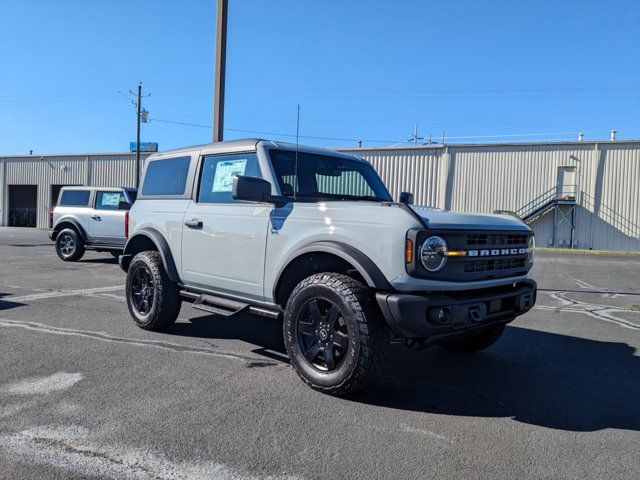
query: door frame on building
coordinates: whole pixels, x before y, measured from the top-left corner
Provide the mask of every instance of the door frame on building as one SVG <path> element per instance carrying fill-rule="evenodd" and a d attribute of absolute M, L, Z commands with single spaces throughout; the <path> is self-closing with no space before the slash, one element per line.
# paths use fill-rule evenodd
<path fill-rule="evenodd" d="M 38 212 L 38 184 L 7 184 L 7 225 L 12 226 L 30 228 L 37 228 Z M 35 196 L 33 198 L 33 209 L 29 206 L 20 209 L 25 209 L 26 218 L 25 222 L 20 222 L 14 215 L 12 205 L 15 201 L 12 201 L 12 192 L 15 192 L 19 187 L 26 188 L 32 187 L 35 192 Z M 29 210 L 33 210 L 33 222 L 29 221 L 31 219 Z M 20 225 L 20 223 L 26 223 L 26 225 Z"/>

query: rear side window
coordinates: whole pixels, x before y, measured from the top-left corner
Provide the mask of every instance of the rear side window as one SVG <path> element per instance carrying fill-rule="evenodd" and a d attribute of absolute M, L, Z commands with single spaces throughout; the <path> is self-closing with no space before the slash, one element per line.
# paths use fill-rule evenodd
<path fill-rule="evenodd" d="M 96 197 L 95 208 L 102 210 L 119 210 L 121 203 L 125 204 L 129 207 L 127 200 L 123 193 L 119 192 L 97 191 Z"/>
<path fill-rule="evenodd" d="M 205 203 L 230 203 L 237 202 L 233 198 L 232 194 L 233 186 L 233 178 L 239 175 L 254 176 L 261 177 L 261 174 L 257 157 L 255 153 L 224 155 L 205 157 L 202 164 L 198 194 L 198 202 Z"/>
<path fill-rule="evenodd" d="M 174 158 L 155 160 L 148 164 L 141 193 L 146 196 L 175 196 L 184 195 L 191 158 L 187 156 Z"/>
<path fill-rule="evenodd" d="M 62 192 L 62 194 L 59 203 L 60 206 L 88 206 L 90 194 L 90 191 L 86 190 L 66 190 Z"/>

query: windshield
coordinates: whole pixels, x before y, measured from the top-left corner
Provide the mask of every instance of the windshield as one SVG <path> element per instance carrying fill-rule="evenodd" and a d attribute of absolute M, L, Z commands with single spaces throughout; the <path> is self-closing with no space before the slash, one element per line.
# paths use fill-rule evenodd
<path fill-rule="evenodd" d="M 341 200 L 392 201 L 391 197 L 384 184 L 371 165 L 365 162 L 335 156 L 303 152 L 297 152 L 298 161 L 296 169 L 296 152 L 285 150 L 270 150 L 269 154 L 283 195 L 300 201 Z"/>

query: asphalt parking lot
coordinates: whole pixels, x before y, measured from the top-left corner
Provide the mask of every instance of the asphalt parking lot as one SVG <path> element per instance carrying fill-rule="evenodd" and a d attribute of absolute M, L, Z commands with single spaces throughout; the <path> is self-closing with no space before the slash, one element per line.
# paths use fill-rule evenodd
<path fill-rule="evenodd" d="M 0 478 L 179 478 L 234 479 L 511 478 L 640 478 L 640 255 L 596 255 L 538 252 L 533 275 L 541 288 L 536 309 L 512 323 L 496 346 L 473 356 L 456 355 L 434 348 L 418 352 L 393 345 L 382 378 L 367 391 L 344 400 L 319 394 L 304 386 L 286 360 L 278 321 L 255 317 L 222 320 L 184 305 L 178 322 L 165 334 L 140 331 L 129 317 L 124 299 L 124 275 L 110 255 L 90 252 L 77 264 L 59 261 L 44 231 L 0 228 Z"/>

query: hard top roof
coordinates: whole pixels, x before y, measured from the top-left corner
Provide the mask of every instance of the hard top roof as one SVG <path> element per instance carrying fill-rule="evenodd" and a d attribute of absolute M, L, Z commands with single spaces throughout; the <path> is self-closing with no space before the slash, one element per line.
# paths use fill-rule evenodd
<path fill-rule="evenodd" d="M 361 160 L 352 154 L 340 152 L 323 148 L 303 145 L 297 145 L 293 143 L 275 141 L 257 138 L 249 138 L 198 145 L 163 151 L 152 155 L 153 158 L 161 158 L 165 156 L 175 156 L 181 154 L 191 154 L 198 151 L 201 155 L 211 154 L 230 153 L 239 152 L 256 149 L 259 143 L 264 143 L 267 148 L 272 148 L 290 150 L 295 150 L 296 148 L 301 152 L 321 154 Z"/>
<path fill-rule="evenodd" d="M 110 186 L 62 186 L 61 190 L 122 190 L 137 191 L 137 188 L 124 187 Z"/>

